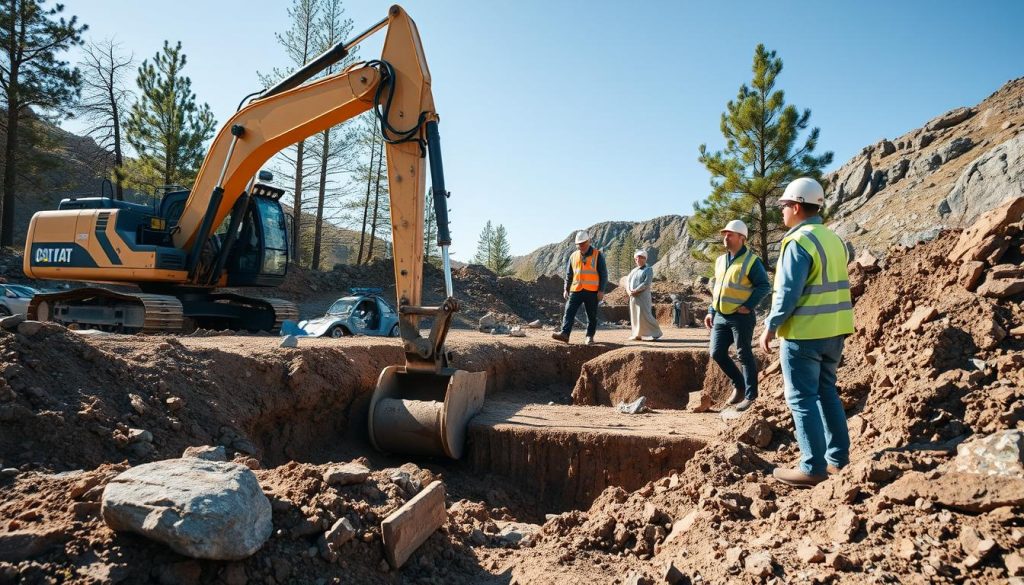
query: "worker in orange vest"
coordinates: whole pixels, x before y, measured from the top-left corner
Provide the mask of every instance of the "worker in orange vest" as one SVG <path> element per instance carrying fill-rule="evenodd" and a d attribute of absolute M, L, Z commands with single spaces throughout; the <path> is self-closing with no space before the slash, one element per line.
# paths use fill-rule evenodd
<path fill-rule="evenodd" d="M 566 301 L 565 311 L 560 331 L 551 335 L 553 339 L 567 343 L 580 305 L 585 307 L 588 320 L 585 345 L 593 344 L 597 323 L 598 304 L 604 297 L 603 291 L 608 281 L 607 270 L 603 254 L 590 244 L 590 235 L 582 230 L 575 234 L 576 251 L 571 254 L 567 265 L 563 297 Z"/>

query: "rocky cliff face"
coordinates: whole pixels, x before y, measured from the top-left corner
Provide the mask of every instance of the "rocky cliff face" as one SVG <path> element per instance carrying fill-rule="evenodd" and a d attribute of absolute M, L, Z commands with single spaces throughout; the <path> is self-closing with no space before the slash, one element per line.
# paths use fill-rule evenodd
<path fill-rule="evenodd" d="M 932 119 L 925 126 L 893 139 L 884 139 L 870 146 L 827 177 L 830 184 L 825 200 L 831 211 L 830 224 L 859 250 L 866 249 L 881 255 L 894 244 L 911 245 L 934 238 L 942 228 L 966 228 L 981 214 L 1008 198 L 1024 194 L 1024 77 L 1009 82 L 976 106 L 958 108 Z"/>
<path fill-rule="evenodd" d="M 669 215 L 642 222 L 629 222 L 617 221 L 603 222 L 586 228 L 595 246 L 607 255 L 631 240 L 640 248 L 646 249 L 656 276 L 663 276 L 676 280 L 687 280 L 693 277 L 696 269 L 689 252 L 694 243 L 687 232 L 687 216 Z M 574 248 L 575 229 L 558 243 L 546 245 L 526 255 L 514 259 L 513 269 L 517 274 L 531 276 L 564 274 L 565 264 Z M 622 251 L 631 258 L 634 248 Z"/>

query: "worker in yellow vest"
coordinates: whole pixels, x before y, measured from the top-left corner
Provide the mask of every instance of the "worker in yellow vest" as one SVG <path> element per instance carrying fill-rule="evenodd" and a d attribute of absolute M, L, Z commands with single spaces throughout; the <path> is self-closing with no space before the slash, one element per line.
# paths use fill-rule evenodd
<path fill-rule="evenodd" d="M 849 259 L 846 245 L 834 232 L 824 226 L 819 213 L 824 201 L 824 193 L 820 184 L 812 178 L 799 178 L 788 184 L 780 200 L 784 224 L 790 229 L 782 240 L 775 276 L 773 308 L 766 320 L 759 346 L 769 352 L 769 344 L 776 336 L 781 338 L 780 355 L 786 398 L 794 420 L 795 435 L 802 454 L 799 464 L 795 469 L 775 468 L 773 476 L 784 483 L 799 487 L 811 487 L 826 479 L 828 474 L 848 464 L 850 443 L 846 415 L 837 391 L 837 369 L 842 356 L 845 337 L 855 331 L 847 267 Z"/>
<path fill-rule="evenodd" d="M 705 327 L 711 331 L 709 352 L 714 360 L 731 381 L 734 390 L 728 401 L 739 412 L 747 410 L 758 396 L 758 382 L 757 363 L 752 348 L 752 339 L 756 321 L 755 308 L 762 299 L 770 293 L 771 288 L 763 261 L 747 247 L 748 228 L 742 220 L 731 220 L 721 231 L 723 245 L 727 251 L 716 260 L 712 301 L 704 321 Z M 734 342 L 743 372 L 737 367 L 729 353 L 729 348 Z"/>
<path fill-rule="evenodd" d="M 590 346 L 594 341 L 598 317 L 598 304 L 603 298 L 603 292 L 608 280 L 607 271 L 603 255 L 590 244 L 590 235 L 582 230 L 576 233 L 574 238 L 577 249 L 571 254 L 567 264 L 563 297 L 567 301 L 560 331 L 551 335 L 553 339 L 567 343 L 580 305 L 584 306 L 588 320 L 585 344 Z"/>

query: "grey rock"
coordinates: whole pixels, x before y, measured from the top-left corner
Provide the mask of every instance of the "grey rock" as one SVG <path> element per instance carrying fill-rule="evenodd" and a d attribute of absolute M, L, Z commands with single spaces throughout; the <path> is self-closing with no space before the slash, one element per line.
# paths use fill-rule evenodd
<path fill-rule="evenodd" d="M 958 137 L 953 140 L 947 145 L 941 149 L 940 154 L 942 158 L 942 162 L 946 163 L 958 157 L 972 149 L 976 145 L 970 137 Z"/>
<path fill-rule="evenodd" d="M 1008 430 L 981 437 L 974 437 L 958 445 L 955 463 L 957 471 L 987 475 L 997 475 L 1024 478 L 1024 431 L 1016 430 Z"/>
<path fill-rule="evenodd" d="M 150 431 L 143 429 L 130 428 L 127 433 L 129 444 L 140 443 L 152 443 L 153 439 L 153 435 Z"/>
<path fill-rule="evenodd" d="M 931 131 L 937 131 L 957 125 L 977 114 L 977 109 L 972 107 L 961 107 L 950 111 L 928 122 L 926 128 Z"/>
<path fill-rule="evenodd" d="M 298 338 L 293 335 L 286 335 L 282 340 L 279 347 L 286 348 L 298 348 Z"/>
<path fill-rule="evenodd" d="M 26 320 L 24 315 L 20 314 L 5 316 L 0 321 L 0 328 L 7 330 L 13 330 L 17 329 L 18 325 Z"/>
<path fill-rule="evenodd" d="M 364 465 L 354 462 L 329 467 L 323 475 L 324 481 L 330 485 L 338 485 L 343 486 L 364 483 L 369 476 L 370 470 Z"/>
<path fill-rule="evenodd" d="M 944 226 L 936 226 L 924 230 L 912 232 L 903 235 L 899 240 L 899 244 L 908 247 L 912 247 L 918 244 L 931 241 L 938 237 L 938 236 L 944 228 Z"/>
<path fill-rule="evenodd" d="M 260 548 L 272 532 L 271 507 L 251 470 L 239 464 L 187 458 L 161 461 L 133 467 L 111 480 L 104 489 L 102 497 L 102 517 L 113 530 L 134 532 L 168 545 L 172 550 L 189 557 L 222 560 L 238 560 L 250 556 Z"/>
<path fill-rule="evenodd" d="M 25 320 L 17 325 L 17 332 L 27 337 L 35 336 L 43 327 L 43 323 L 38 321 L 33 321 Z"/>
<path fill-rule="evenodd" d="M 1024 134 L 1019 134 L 984 153 L 968 165 L 961 174 L 945 200 L 949 218 L 952 225 L 959 227 L 969 226 L 982 214 L 994 208 L 1007 199 L 1018 196 L 1024 191 Z"/>
<path fill-rule="evenodd" d="M 213 461 L 225 462 L 228 460 L 226 450 L 224 446 L 212 446 L 207 445 L 203 446 L 194 446 L 186 448 L 182 455 L 182 458 L 192 458 Z"/>

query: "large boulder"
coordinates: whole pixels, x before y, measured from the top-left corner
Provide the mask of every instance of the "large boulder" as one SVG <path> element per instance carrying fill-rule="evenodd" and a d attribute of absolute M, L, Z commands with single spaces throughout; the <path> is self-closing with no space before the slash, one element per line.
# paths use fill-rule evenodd
<path fill-rule="evenodd" d="M 220 560 L 239 560 L 256 553 L 272 533 L 271 506 L 251 470 L 240 464 L 189 458 L 162 461 L 136 466 L 115 477 L 105 488 L 102 497 L 102 517 L 113 530 L 134 532 L 167 545 L 176 552 L 189 557 Z"/>
<path fill-rule="evenodd" d="M 1018 134 L 981 155 L 965 168 L 941 206 L 940 210 L 949 225 L 965 227 L 971 225 L 981 214 L 998 206 L 1006 199 L 1019 196 L 1024 193 L 1024 134 Z"/>

